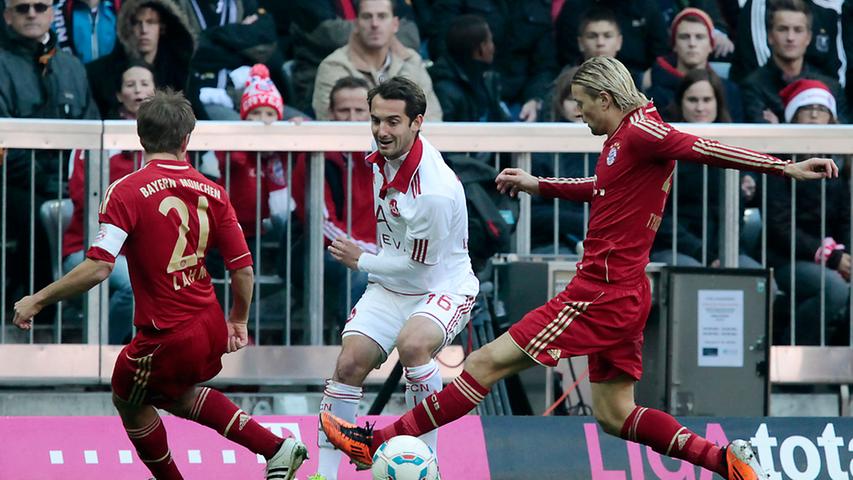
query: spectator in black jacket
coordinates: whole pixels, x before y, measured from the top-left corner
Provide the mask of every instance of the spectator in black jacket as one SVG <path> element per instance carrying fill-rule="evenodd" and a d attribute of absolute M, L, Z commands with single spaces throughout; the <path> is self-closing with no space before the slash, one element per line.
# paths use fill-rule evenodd
<path fill-rule="evenodd" d="M 796 301 L 796 344 L 801 345 L 818 345 L 821 340 L 819 323 L 821 277 L 824 278 L 825 292 L 826 344 L 847 345 L 849 340 L 847 314 L 850 290 L 851 257 L 847 246 L 851 240 L 849 179 L 813 183 L 795 182 L 780 178 L 768 179 L 768 257 L 770 265 L 776 267 L 776 280 L 790 295 L 791 263 L 791 240 L 793 234 L 795 247 L 794 254 L 795 297 Z M 836 123 L 837 100 L 827 86 L 817 81 L 801 79 L 790 84 L 781 93 L 785 105 L 784 118 L 789 123 L 823 124 Z M 791 205 L 792 183 L 796 185 L 796 230 L 792 232 Z M 825 186 L 825 231 L 821 231 L 821 191 Z M 849 156 L 835 156 L 839 165 L 849 161 Z M 782 322 L 779 327 L 787 329 L 789 322 Z M 777 337 L 778 342 L 790 340 Z"/>
<path fill-rule="evenodd" d="M 502 96 L 513 112 L 513 119 L 532 122 L 541 117 L 539 112 L 549 84 L 557 73 L 556 57 L 550 0 L 435 0 L 432 11 L 447 20 L 462 14 L 481 14 L 488 24 L 496 45 L 495 70 L 501 74 Z M 430 47 L 432 58 L 440 58 L 446 48 L 443 44 L 449 21 L 434 22 L 438 30 L 430 40 L 436 44 Z"/>
<path fill-rule="evenodd" d="M 850 1 L 837 0 L 833 1 L 801 0 L 810 13 L 812 38 L 805 55 L 805 61 L 822 74 L 839 82 L 844 82 L 844 71 L 843 64 L 850 55 L 851 44 L 839 48 L 843 43 L 842 36 L 853 28 L 849 13 L 846 19 L 842 17 L 842 8 L 846 10 L 851 8 Z M 769 44 L 770 34 L 770 12 L 792 2 L 788 0 L 747 0 L 740 11 L 737 30 L 735 51 L 730 76 L 735 81 L 741 81 L 757 68 L 766 65 L 773 55 Z"/>
<path fill-rule="evenodd" d="M 106 117 L 119 107 L 114 88 L 120 81 L 122 72 L 132 63 L 141 61 L 147 63 L 154 74 L 155 82 L 161 89 L 167 87 L 180 91 L 184 90 L 187 81 L 189 65 L 195 46 L 195 40 L 189 28 L 189 22 L 185 15 L 177 9 L 171 0 L 126 0 L 119 13 L 118 22 L 118 38 L 120 43 L 110 54 L 87 64 L 87 71 L 94 97 L 102 116 Z"/>
<path fill-rule="evenodd" d="M 577 42 L 583 61 L 595 56 L 602 56 L 617 57 L 623 45 L 623 38 L 616 15 L 611 9 L 604 7 L 590 7 L 581 17 L 579 24 Z"/>
<path fill-rule="evenodd" d="M 559 55 L 558 60 L 561 65 L 579 65 L 583 59 L 576 40 L 578 34 L 581 15 L 595 5 L 611 9 L 616 15 L 624 41 L 617 58 L 628 67 L 635 78 L 639 78 L 643 73 L 650 68 L 657 57 L 667 52 L 667 30 L 663 17 L 656 0 L 638 0 L 634 1 L 614 0 L 566 0 L 556 22 L 556 37 Z"/>
<path fill-rule="evenodd" d="M 48 1 L 7 0 L 3 15 L 8 28 L 0 45 L 0 117 L 13 118 L 67 119 L 98 119 L 98 112 L 91 97 L 84 67 L 75 56 L 56 48 L 56 35 L 49 30 L 54 12 Z M 8 228 L 9 240 L 16 240 L 17 251 L 7 257 L 9 264 L 6 278 L 13 280 L 7 291 L 12 292 L 32 280 L 37 289 L 51 281 L 51 274 L 46 233 L 36 217 L 34 232 L 30 227 L 30 210 L 38 212 L 41 204 L 48 198 L 56 198 L 65 189 L 56 159 L 62 157 L 61 152 L 36 149 L 33 162 L 29 150 L 10 150 L 5 153 L 4 165 L 7 175 L 4 194 L 9 207 L 0 212 Z M 29 253 L 31 233 L 35 240 L 33 258 Z M 30 278 L 29 270 L 30 261 L 35 267 L 34 278 Z"/>
<path fill-rule="evenodd" d="M 693 68 L 709 69 L 708 61 L 715 46 L 714 33 L 715 28 L 710 17 L 705 11 L 694 8 L 686 8 L 677 14 L 673 21 L 671 32 L 672 53 L 658 57 L 651 69 L 650 80 L 651 86 L 646 89 L 647 95 L 653 99 L 658 107 L 666 110 L 673 102 L 676 89 L 686 73 Z M 732 121 L 739 122 L 743 120 L 742 102 L 739 88 L 732 82 L 720 79 L 725 89 Z"/>
<path fill-rule="evenodd" d="M 783 116 L 783 108 L 779 93 L 785 86 L 801 78 L 806 78 L 820 80 L 830 88 L 838 103 L 838 118 L 840 123 L 846 122 L 846 103 L 840 86 L 837 81 L 822 74 L 805 60 L 806 49 L 812 40 L 812 17 L 810 9 L 804 0 L 779 0 L 774 2 L 768 13 L 768 41 L 772 54 L 771 59 L 762 67 L 754 71 L 743 81 L 743 98 L 746 121 L 757 123 L 779 123 Z"/>
<path fill-rule="evenodd" d="M 497 122 L 509 120 L 509 112 L 500 97 L 500 76 L 490 68 L 496 51 L 489 26 L 483 18 L 475 15 L 462 15 L 452 20 L 446 36 L 447 52 L 428 70 L 433 82 L 433 88 L 444 112 L 441 120 L 459 122 Z"/>

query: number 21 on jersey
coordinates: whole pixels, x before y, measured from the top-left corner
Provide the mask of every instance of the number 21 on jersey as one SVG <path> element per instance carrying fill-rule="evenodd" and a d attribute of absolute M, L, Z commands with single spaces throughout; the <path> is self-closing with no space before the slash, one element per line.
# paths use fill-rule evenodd
<path fill-rule="evenodd" d="M 177 276 L 173 276 L 173 285 L 176 290 L 190 285 L 198 278 L 206 277 L 207 273 L 203 266 L 199 269 L 194 269 L 204 257 L 207 246 L 210 227 L 209 218 L 207 212 L 209 204 L 208 198 L 204 196 L 199 196 L 197 201 L 196 212 L 199 224 L 198 241 L 194 252 L 184 256 L 188 244 L 187 235 L 190 230 L 189 216 L 190 214 L 188 205 L 182 200 L 175 196 L 167 196 L 159 203 L 159 212 L 166 217 L 172 210 L 176 211 L 180 220 L 177 239 L 166 270 L 168 274 L 189 269 L 186 273 L 182 271 L 180 283 Z"/>

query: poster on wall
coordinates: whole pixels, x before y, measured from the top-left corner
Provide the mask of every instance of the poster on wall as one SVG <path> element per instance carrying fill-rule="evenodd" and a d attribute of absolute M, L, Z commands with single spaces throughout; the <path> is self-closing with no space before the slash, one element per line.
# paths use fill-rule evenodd
<path fill-rule="evenodd" d="M 698 290 L 698 349 L 698 367 L 743 367 L 744 344 L 744 305 L 743 290 Z"/>

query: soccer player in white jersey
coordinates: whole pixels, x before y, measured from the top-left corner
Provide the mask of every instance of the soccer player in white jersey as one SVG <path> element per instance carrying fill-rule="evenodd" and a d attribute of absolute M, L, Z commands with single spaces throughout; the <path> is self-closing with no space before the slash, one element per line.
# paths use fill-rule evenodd
<path fill-rule="evenodd" d="M 464 190 L 456 175 L 445 163 L 440 153 L 420 133 L 426 107 L 425 94 L 419 86 L 404 77 L 394 77 L 371 90 L 368 96 L 372 131 L 378 150 L 367 158 L 374 164 L 374 186 L 379 254 L 364 253 L 351 239 L 339 238 L 328 247 L 332 255 L 350 269 L 368 272 L 370 284 L 352 311 L 342 334 L 342 349 L 331 379 L 327 381 L 320 409 L 354 422 L 365 378 L 396 347 L 405 372 L 407 404 L 411 407 L 442 389 L 442 380 L 434 356 L 466 326 L 479 286 L 468 255 L 468 222 Z M 320 464 L 316 479 L 336 480 L 341 456 L 319 430 Z M 433 433 L 422 437 L 435 451 L 438 437 Z"/>

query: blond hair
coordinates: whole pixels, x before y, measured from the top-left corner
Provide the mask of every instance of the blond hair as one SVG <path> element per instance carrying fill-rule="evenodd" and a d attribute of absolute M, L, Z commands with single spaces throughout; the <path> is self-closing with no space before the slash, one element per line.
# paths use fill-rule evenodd
<path fill-rule="evenodd" d="M 571 83 L 586 88 L 591 96 L 596 96 L 603 91 L 611 95 L 617 108 L 624 112 L 646 105 L 649 101 L 637 88 L 631 74 L 623 64 L 614 58 L 602 56 L 595 56 L 583 62 L 575 74 Z"/>

